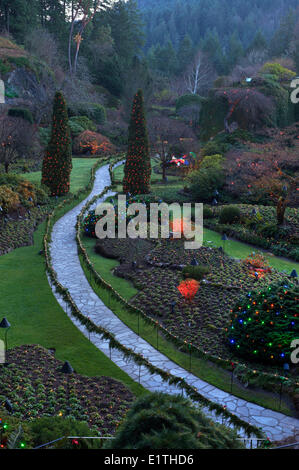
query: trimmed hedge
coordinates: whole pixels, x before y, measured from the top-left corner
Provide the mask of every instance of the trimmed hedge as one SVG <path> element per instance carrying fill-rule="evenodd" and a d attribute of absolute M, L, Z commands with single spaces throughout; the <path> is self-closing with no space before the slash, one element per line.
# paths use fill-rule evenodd
<path fill-rule="evenodd" d="M 8 115 L 12 117 L 21 118 L 28 121 L 29 123 L 33 124 L 34 122 L 33 116 L 30 110 L 23 108 L 10 108 L 8 111 Z"/>

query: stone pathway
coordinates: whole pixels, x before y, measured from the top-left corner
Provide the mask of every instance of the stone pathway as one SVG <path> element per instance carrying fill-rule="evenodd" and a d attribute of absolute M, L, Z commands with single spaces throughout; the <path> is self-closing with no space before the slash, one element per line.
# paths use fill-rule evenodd
<path fill-rule="evenodd" d="M 101 193 L 105 186 L 110 184 L 108 165 L 102 167 L 97 171 L 94 187 L 87 199 L 78 205 L 56 222 L 53 229 L 50 249 L 53 267 L 57 274 L 58 280 L 69 292 L 73 300 L 82 313 L 91 319 L 94 323 L 103 327 L 113 333 L 118 341 L 128 348 L 140 353 L 154 365 L 169 372 L 175 376 L 182 377 L 191 385 L 197 388 L 198 392 L 213 402 L 226 406 L 228 410 L 245 421 L 262 429 L 271 440 L 279 440 L 295 435 L 299 430 L 299 420 L 288 417 L 280 413 L 269 410 L 229 394 L 196 377 L 170 360 L 131 330 L 110 310 L 103 303 L 90 286 L 80 265 L 75 238 L 75 227 L 77 216 L 86 202 L 96 195 Z M 105 354 L 109 357 L 111 352 L 111 360 L 134 380 L 141 383 L 147 390 L 176 394 L 181 394 L 182 390 L 163 381 L 159 374 L 151 375 L 146 367 L 137 365 L 133 360 L 124 358 L 121 352 L 115 350 L 109 351 L 109 343 L 93 333 L 89 333 L 79 321 L 69 315 L 66 304 L 53 289 L 54 294 L 61 305 L 76 326 Z M 216 421 L 222 422 L 222 418 L 207 410 L 203 410 Z M 108 193 L 105 197 L 112 195 L 114 193 Z"/>

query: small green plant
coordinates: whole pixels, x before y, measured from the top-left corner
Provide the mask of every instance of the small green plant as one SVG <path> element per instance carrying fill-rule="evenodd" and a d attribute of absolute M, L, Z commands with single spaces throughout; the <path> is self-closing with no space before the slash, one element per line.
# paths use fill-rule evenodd
<path fill-rule="evenodd" d="M 73 116 L 73 117 L 69 119 L 69 125 L 72 135 L 75 136 L 79 135 L 81 133 L 86 130 L 95 131 L 97 129 L 93 121 L 86 116 Z"/>
<path fill-rule="evenodd" d="M 195 279 L 199 281 L 203 279 L 210 271 L 209 267 L 202 265 L 195 266 L 189 265 L 184 268 L 182 272 L 183 272 L 183 276 L 186 278 L 190 278 Z"/>
<path fill-rule="evenodd" d="M 222 224 L 230 224 L 237 223 L 240 221 L 241 217 L 240 209 L 238 207 L 234 206 L 228 206 L 226 207 L 225 207 L 221 210 L 219 218 L 219 222 Z"/>
<path fill-rule="evenodd" d="M 203 218 L 206 219 L 210 219 L 214 217 L 213 213 L 212 209 L 211 209 L 208 207 L 204 207 L 203 210 Z"/>
<path fill-rule="evenodd" d="M 278 63 L 270 63 L 268 62 L 262 67 L 261 72 L 262 74 L 266 74 L 274 76 L 276 79 L 287 80 L 294 78 L 296 75 L 296 73 L 282 66 Z"/>

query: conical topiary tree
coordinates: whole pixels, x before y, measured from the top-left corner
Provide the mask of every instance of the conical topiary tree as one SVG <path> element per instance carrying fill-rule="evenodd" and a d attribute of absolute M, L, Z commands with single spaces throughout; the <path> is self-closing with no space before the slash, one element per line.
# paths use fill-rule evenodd
<path fill-rule="evenodd" d="M 128 145 L 128 149 L 125 167 L 124 171 L 123 188 L 124 193 L 129 193 L 133 195 L 140 194 L 145 194 L 150 192 L 151 165 L 149 151 L 149 142 L 148 138 L 144 108 L 143 92 L 140 89 L 134 97 L 129 128 Z"/>
<path fill-rule="evenodd" d="M 51 137 L 46 150 L 43 162 L 42 171 L 42 183 L 49 187 L 52 196 L 59 196 L 67 194 L 69 192 L 70 184 L 70 176 L 72 168 L 72 156 L 70 130 L 69 129 L 67 108 L 65 100 L 61 92 L 57 92 L 54 97 L 53 110 Z"/>

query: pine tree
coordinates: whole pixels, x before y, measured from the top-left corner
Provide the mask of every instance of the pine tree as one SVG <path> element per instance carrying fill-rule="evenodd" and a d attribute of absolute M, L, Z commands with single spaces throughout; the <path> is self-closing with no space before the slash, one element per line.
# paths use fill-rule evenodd
<path fill-rule="evenodd" d="M 70 176 L 72 168 L 72 157 L 70 132 L 68 124 L 68 118 L 66 102 L 61 92 L 57 92 L 54 97 L 53 112 L 51 138 L 46 150 L 43 162 L 42 173 L 42 183 L 49 187 L 52 196 L 60 196 L 68 193 L 70 186 Z"/>
<path fill-rule="evenodd" d="M 149 193 L 150 189 L 151 165 L 149 151 L 149 143 L 146 125 L 144 106 L 143 93 L 140 89 L 134 97 L 129 128 L 128 149 L 124 172 L 123 189 L 125 193 L 129 193 L 133 195 L 138 194 L 144 194 Z"/>

